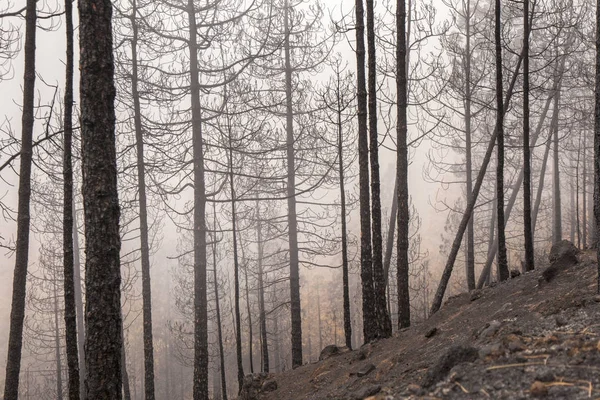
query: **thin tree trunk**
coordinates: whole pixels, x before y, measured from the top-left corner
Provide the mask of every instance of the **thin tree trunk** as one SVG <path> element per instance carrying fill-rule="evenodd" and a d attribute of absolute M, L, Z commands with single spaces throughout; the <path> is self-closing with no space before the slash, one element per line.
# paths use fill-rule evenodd
<path fill-rule="evenodd" d="M 192 128 L 193 165 L 194 197 L 194 213 L 193 218 L 194 242 L 194 359 L 193 400 L 208 400 L 209 395 L 208 372 L 208 344 L 207 323 L 208 319 L 207 312 L 207 268 L 206 219 L 205 212 L 206 208 L 205 175 L 202 122 L 201 113 L 198 52 L 199 48 L 196 29 L 191 28 L 188 42 L 190 62 L 190 81 Z M 188 0 L 188 7 L 189 27 L 196 27 L 195 5 L 193 0 Z"/>
<path fill-rule="evenodd" d="M 76 298 L 76 285 L 80 285 L 80 281 L 75 281 L 74 262 L 74 239 L 73 235 L 74 227 L 72 145 L 72 139 L 73 131 L 72 127 L 74 50 L 72 7 L 72 0 L 65 0 L 66 42 L 66 70 L 64 106 L 63 164 L 63 260 L 64 282 L 64 299 L 65 309 L 64 313 L 66 350 L 68 373 L 68 395 L 70 400 L 79 400 L 81 391 L 80 372 L 79 368 L 80 364 L 78 348 Z"/>
<path fill-rule="evenodd" d="M 540 171 L 540 179 L 538 185 L 534 207 L 532 217 L 532 229 L 534 233 L 537 223 L 537 219 L 541 202 L 543 191 L 545 178 L 549 155 L 550 149 L 552 142 L 551 138 L 553 134 L 550 129 L 550 135 L 546 143 L 542 164 Z"/>
<path fill-rule="evenodd" d="M 584 133 L 583 138 L 583 158 L 582 189 L 582 245 L 584 249 L 588 249 L 588 240 L 587 233 L 588 229 L 587 212 L 587 161 L 586 140 L 586 136 Z"/>
<path fill-rule="evenodd" d="M 321 307 L 319 285 L 317 283 L 316 291 L 317 289 L 317 304 L 318 324 L 319 345 L 318 351 L 321 351 L 323 348 L 322 326 L 321 309 Z"/>
<path fill-rule="evenodd" d="M 375 299 L 375 314 L 377 326 L 376 336 L 380 338 L 390 337 L 392 332 L 390 319 L 386 304 L 386 280 L 384 274 L 382 254 L 382 230 L 379 159 L 378 153 L 379 149 L 377 123 L 378 118 L 377 111 L 377 105 L 376 50 L 374 24 L 374 0 L 366 0 L 368 64 L 368 110 L 370 145 L 371 198 L 372 220 L 372 263 Z"/>
<path fill-rule="evenodd" d="M 230 128 L 230 124 L 228 121 L 228 141 L 229 147 L 228 151 L 229 165 L 229 177 L 231 197 L 232 226 L 233 244 L 234 278 L 234 296 L 236 335 L 236 355 L 237 365 L 238 391 L 241 391 L 243 383 L 244 373 L 242 357 L 241 319 L 240 304 L 240 286 L 239 269 L 240 269 L 238 253 L 237 231 L 236 208 L 236 197 L 234 184 L 232 138 Z"/>
<path fill-rule="evenodd" d="M 352 333 L 349 292 L 349 272 L 348 255 L 347 232 L 346 209 L 346 199 L 344 175 L 343 141 L 342 120 L 341 112 L 342 108 L 340 92 L 341 93 L 340 81 L 338 78 L 337 83 L 337 121 L 338 135 L 337 139 L 338 153 L 338 171 L 340 183 L 341 220 L 342 263 L 343 293 L 344 324 L 345 344 L 350 350 L 352 347 Z"/>
<path fill-rule="evenodd" d="M 131 394 L 129 377 L 127 367 L 127 361 L 124 336 L 123 338 L 123 344 L 121 352 L 122 354 L 122 371 L 123 393 L 123 400 L 131 400 Z"/>
<path fill-rule="evenodd" d="M 56 368 L 56 380 L 57 400 L 63 400 L 62 385 L 62 363 L 60 347 L 60 337 L 59 316 L 58 293 L 56 285 L 56 276 L 53 283 L 53 291 L 54 313 L 55 346 Z M 78 393 L 78 390 L 75 392 Z"/>
<path fill-rule="evenodd" d="M 302 353 L 302 325 L 300 291 L 299 262 L 298 236 L 297 215 L 296 209 L 295 156 L 292 97 L 292 74 L 290 40 L 289 1 L 285 0 L 284 25 L 285 36 L 284 41 L 285 63 L 286 107 L 286 133 L 287 179 L 288 229 L 290 273 L 291 336 L 292 358 L 292 367 L 294 368 L 302 365 L 303 360 Z"/>
<path fill-rule="evenodd" d="M 72 232 L 73 240 L 73 256 L 74 266 L 73 270 L 74 282 L 74 293 L 76 310 L 77 328 L 78 359 L 79 363 L 79 376 L 80 400 L 86 400 L 85 381 L 86 372 L 85 363 L 85 351 L 84 353 L 85 337 L 84 310 L 82 290 L 81 269 L 78 226 L 77 219 L 76 203 L 73 196 L 73 228 Z"/>
<path fill-rule="evenodd" d="M 595 235 L 596 241 L 600 236 L 600 0 L 596 1 L 596 57 L 595 86 L 595 101 L 594 124 L 594 211 Z M 597 292 L 600 293 L 600 262 L 598 263 L 597 286 Z M 596 243 L 597 255 L 597 259 L 600 260 L 600 247 Z"/>
<path fill-rule="evenodd" d="M 260 205 L 257 200 L 256 207 L 257 241 L 258 255 L 257 259 L 258 269 L 258 286 L 260 321 L 262 367 L 262 371 L 268 373 L 269 371 L 269 356 L 267 336 L 267 330 L 266 317 L 264 293 L 264 282 L 263 259 L 264 256 L 263 251 L 262 223 L 260 215 Z"/>
<path fill-rule="evenodd" d="M 396 178 L 398 182 L 398 190 L 397 194 L 398 210 L 397 265 L 398 317 L 398 328 L 401 329 L 410 326 L 409 263 L 408 251 L 409 247 L 409 207 L 408 180 L 407 105 L 408 81 L 406 60 L 407 54 L 406 31 L 406 17 L 405 0 L 397 0 L 396 21 L 397 36 L 396 61 L 397 74 L 396 79 L 397 103 L 397 165 Z"/>
<path fill-rule="evenodd" d="M 18 400 L 19 381 L 22 347 L 22 340 L 25 311 L 27 271 L 28 265 L 30 214 L 32 148 L 32 141 L 34 118 L 35 56 L 36 28 L 36 0 L 27 0 L 26 5 L 24 59 L 23 105 L 18 200 L 17 229 L 17 235 L 14 272 L 7 359 L 4 392 L 4 400 Z"/>
<path fill-rule="evenodd" d="M 558 93 L 554 98 L 554 110 L 552 122 L 553 142 L 553 243 L 556 243 L 562 240 L 562 220 L 561 199 L 560 182 L 559 159 L 559 134 L 558 136 L 559 131 L 558 127 L 559 115 L 560 93 Z"/>
<path fill-rule="evenodd" d="M 80 0 L 79 5 L 80 60 L 80 99 L 81 105 L 83 193 L 85 217 L 86 261 L 86 340 L 85 344 L 86 360 L 86 384 L 87 398 L 120 400 L 122 396 L 122 338 L 120 254 L 119 214 L 115 136 L 115 118 L 114 101 L 115 97 L 113 49 L 111 20 L 112 16 L 112 2 L 108 0 Z"/>
<path fill-rule="evenodd" d="M 216 211 L 216 203 L 213 203 L 213 230 L 214 228 L 212 249 L 213 255 L 213 274 L 215 297 L 215 306 L 217 322 L 217 328 L 219 351 L 221 380 L 220 378 L 222 395 L 223 400 L 227 400 L 226 372 L 223 339 L 221 316 L 220 308 L 219 289 L 217 270 L 217 265 L 216 252 L 217 248 L 216 231 L 217 222 Z"/>
<path fill-rule="evenodd" d="M 140 99 L 138 91 L 138 26 L 136 21 L 137 7 L 137 0 L 132 0 L 132 13 L 130 18 L 132 26 L 132 40 L 131 44 L 132 60 L 132 67 L 131 80 L 133 104 L 135 136 L 136 140 L 137 173 L 139 204 L 140 244 L 141 255 L 143 330 L 144 364 L 145 400 L 155 400 L 154 375 L 154 362 L 152 320 L 151 286 L 149 242 L 147 208 L 144 151 L 144 143 Z"/>
<path fill-rule="evenodd" d="M 502 66 L 501 17 L 501 0 L 495 0 L 495 32 L 496 76 L 496 99 L 497 109 L 496 113 L 497 149 L 497 168 L 496 172 L 497 188 L 497 216 L 498 222 L 497 226 L 498 234 L 498 262 L 499 280 L 502 281 L 509 279 L 505 234 L 504 192 L 504 116 Z"/>
<path fill-rule="evenodd" d="M 357 91 L 358 113 L 358 147 L 359 169 L 360 226 L 361 234 L 361 271 L 363 318 L 363 333 L 365 342 L 370 342 L 377 337 L 377 328 L 372 255 L 370 208 L 368 144 L 367 111 L 367 96 L 365 70 L 364 16 L 363 0 L 356 0 L 355 10 L 356 14 L 356 46 L 357 68 Z"/>
<path fill-rule="evenodd" d="M 249 289 L 248 268 L 247 263 L 244 267 L 245 288 L 246 300 L 247 311 L 248 317 L 248 347 L 249 357 L 250 371 L 253 375 L 254 371 L 253 360 L 253 328 L 250 302 Z"/>
<path fill-rule="evenodd" d="M 530 139 L 530 115 L 529 92 L 530 88 L 529 77 L 529 12 L 529 0 L 524 0 L 524 10 L 523 14 L 524 28 L 524 40 L 523 79 L 523 153 L 524 157 L 523 164 L 523 189 L 524 207 L 523 211 L 524 225 L 525 253 L 525 271 L 530 271 L 534 269 L 534 249 L 533 234 L 531 216 L 531 162 Z"/>
<path fill-rule="evenodd" d="M 581 136 L 579 142 L 576 165 L 575 178 L 575 223 L 576 227 L 575 227 L 577 238 L 577 247 L 581 250 L 581 234 L 580 223 L 579 200 L 579 170 L 580 166 L 581 146 Z"/>
<path fill-rule="evenodd" d="M 466 185 L 467 203 L 472 195 L 472 148 L 471 106 L 472 101 L 471 86 L 471 9 L 470 0 L 467 0 L 464 12 L 465 18 L 465 34 L 466 38 L 465 55 L 465 113 L 464 117 L 465 125 L 466 174 Z M 475 290 L 475 262 L 474 239 L 474 217 L 472 214 L 467 227 L 466 265 L 466 275 L 468 290 Z"/>

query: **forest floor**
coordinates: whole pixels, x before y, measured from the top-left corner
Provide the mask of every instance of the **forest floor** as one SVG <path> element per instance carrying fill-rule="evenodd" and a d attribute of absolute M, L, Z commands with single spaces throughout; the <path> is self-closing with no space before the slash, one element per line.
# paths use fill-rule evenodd
<path fill-rule="evenodd" d="M 275 381 L 278 385 L 271 384 L 268 392 L 259 393 L 257 398 L 267 400 L 323 400 L 327 399 L 350 400 L 358 399 L 381 400 L 414 399 L 519 399 L 527 398 L 572 399 L 600 398 L 600 296 L 596 295 L 596 262 L 594 253 L 590 251 L 579 254 L 579 263 L 558 274 L 552 281 L 539 283 L 543 267 L 492 287 L 450 298 L 439 311 L 423 323 L 399 332 L 391 338 L 366 345 L 356 351 L 347 351 L 324 360 L 278 374 L 269 375 L 267 382 Z"/>

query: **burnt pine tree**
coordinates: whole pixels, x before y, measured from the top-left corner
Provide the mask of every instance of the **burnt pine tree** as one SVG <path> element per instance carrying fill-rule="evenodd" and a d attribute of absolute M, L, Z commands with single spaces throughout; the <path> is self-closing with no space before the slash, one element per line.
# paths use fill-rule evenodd
<path fill-rule="evenodd" d="M 529 92 L 530 89 L 529 76 L 529 0 L 524 0 L 523 21 L 524 26 L 523 33 L 524 37 L 523 48 L 523 157 L 523 189 L 524 207 L 523 211 L 524 223 L 525 255 L 525 270 L 530 271 L 534 269 L 534 255 L 533 236 L 531 212 L 531 162 L 530 139 L 530 115 Z"/>
<path fill-rule="evenodd" d="M 63 235 L 64 301 L 65 336 L 68 373 L 68 395 L 70 400 L 79 400 L 81 387 L 79 372 L 76 301 L 75 300 L 75 283 L 74 275 L 73 216 L 73 179 L 72 156 L 72 136 L 73 132 L 72 123 L 73 97 L 73 71 L 74 67 L 73 54 L 73 41 L 72 0 L 65 0 L 66 38 L 66 73 L 64 103 L 63 166 Z"/>
<path fill-rule="evenodd" d="M 377 118 L 377 100 L 376 51 L 374 21 L 374 0 L 366 0 L 368 71 L 368 113 L 370 150 L 369 148 L 371 175 L 372 240 L 372 262 L 375 302 L 375 313 L 377 320 L 377 336 L 381 338 L 391 337 L 392 331 L 391 321 L 386 304 L 386 279 L 384 275 L 383 262 L 382 227 L 380 191 L 380 173 L 378 152 L 379 148 L 378 141 Z"/>
<path fill-rule="evenodd" d="M 497 191 L 497 209 L 498 251 L 498 262 L 499 280 L 503 281 L 509 278 L 505 238 L 504 197 L 504 117 L 503 94 L 502 67 L 501 17 L 501 0 L 495 0 L 495 49 L 496 71 L 496 118 L 497 162 L 496 177 L 497 183 L 496 187 Z"/>
<path fill-rule="evenodd" d="M 80 37 L 80 85 L 83 183 L 82 192 L 84 204 L 86 251 L 86 310 L 85 314 L 86 330 L 85 346 L 86 358 L 86 395 L 88 399 L 109 399 L 120 400 L 122 396 L 121 352 L 122 348 L 122 323 L 120 297 L 120 265 L 119 204 L 118 200 L 115 137 L 115 114 L 114 103 L 115 97 L 112 28 L 112 4 L 110 0 L 80 0 L 79 5 Z"/>
<path fill-rule="evenodd" d="M 132 0 L 131 23 L 132 27 L 131 54 L 132 60 L 131 85 L 133 105 L 137 168 L 138 194 L 141 261 L 142 283 L 143 323 L 144 369 L 144 387 L 146 400 L 151 400 L 155 399 L 154 378 L 154 359 L 152 325 L 151 294 L 150 261 L 150 255 L 148 225 L 144 154 L 144 142 L 142 126 L 142 118 L 138 82 L 138 41 L 139 29 L 136 21 L 137 7 L 137 0 Z"/>
<path fill-rule="evenodd" d="M 410 326 L 409 264 L 409 210 L 408 179 L 408 156 L 407 133 L 407 100 L 406 39 L 406 13 L 405 0 L 397 0 L 396 20 L 397 38 L 396 59 L 397 121 L 397 169 L 396 173 L 398 213 L 397 220 L 398 226 L 397 249 L 397 279 L 398 301 L 398 325 L 399 329 Z"/>
<path fill-rule="evenodd" d="M 595 97 L 594 142 L 594 209 L 595 231 L 595 237 L 600 239 L 600 0 L 598 0 L 596 10 L 596 56 L 595 60 L 596 64 L 595 81 Z M 600 293 L 600 262 L 598 265 L 597 288 L 597 292 Z M 600 261 L 600 246 L 596 245 L 596 249 L 598 258 Z"/>
<path fill-rule="evenodd" d="M 25 42 L 22 125 L 20 159 L 17 228 L 17 234 L 10 325 L 4 394 L 4 400 L 18 400 L 19 379 L 22 348 L 23 328 L 25 313 L 25 302 L 29 244 L 30 214 L 31 180 L 32 152 L 32 140 L 34 120 L 35 53 L 36 27 L 36 0 L 27 0 L 25 23 L 26 27 Z"/>
<path fill-rule="evenodd" d="M 365 70 L 364 16 L 363 0 L 356 0 L 355 10 L 356 14 L 356 46 L 357 68 L 357 95 L 358 117 L 358 142 L 359 176 L 360 220 L 361 242 L 361 269 L 362 291 L 363 325 L 364 342 L 370 342 L 377 338 L 377 323 L 375 309 L 375 299 L 372 263 L 371 230 L 369 180 L 369 167 L 367 113 L 367 96 Z"/>

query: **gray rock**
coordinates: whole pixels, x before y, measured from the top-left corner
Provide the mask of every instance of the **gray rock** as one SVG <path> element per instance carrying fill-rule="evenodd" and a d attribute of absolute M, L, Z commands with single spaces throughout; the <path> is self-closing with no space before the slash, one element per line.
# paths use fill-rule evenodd
<path fill-rule="evenodd" d="M 483 330 L 480 336 L 484 338 L 491 337 L 496 334 L 496 333 L 502 325 L 501 322 L 500 322 L 496 320 L 492 320 L 494 321 L 489 322 L 488 326 Z"/>
<path fill-rule="evenodd" d="M 322 361 L 340 353 L 340 349 L 338 346 L 334 345 L 329 345 L 322 349 L 322 350 L 319 357 L 319 361 Z"/>
<path fill-rule="evenodd" d="M 452 347 L 431 367 L 430 367 L 423 379 L 422 386 L 429 387 L 443 380 L 455 365 L 467 362 L 472 362 L 478 359 L 479 355 L 476 348 L 469 346 L 462 346 L 461 345 Z"/>
<path fill-rule="evenodd" d="M 438 331 L 437 327 L 434 327 L 430 329 L 424 334 L 425 338 L 430 338 L 437 334 L 438 332 Z"/>
<path fill-rule="evenodd" d="M 367 375 L 374 370 L 375 370 L 376 367 L 372 364 L 367 364 L 364 366 L 356 372 L 356 374 L 358 377 L 362 377 Z"/>
<path fill-rule="evenodd" d="M 355 392 L 349 397 L 353 399 L 354 400 L 362 400 L 366 398 L 374 395 L 380 392 L 381 390 L 381 386 L 379 385 L 369 385 L 364 387 L 363 387 Z"/>

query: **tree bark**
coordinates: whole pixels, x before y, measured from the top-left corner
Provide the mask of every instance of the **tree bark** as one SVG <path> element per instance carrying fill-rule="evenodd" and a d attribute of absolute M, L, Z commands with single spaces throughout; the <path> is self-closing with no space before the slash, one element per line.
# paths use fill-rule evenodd
<path fill-rule="evenodd" d="M 132 60 L 132 67 L 131 80 L 133 104 L 136 147 L 139 206 L 140 241 L 142 284 L 143 332 L 145 400 L 155 400 L 154 375 L 154 356 L 153 347 L 152 314 L 150 260 L 146 190 L 145 174 L 144 145 L 140 99 L 138 88 L 138 26 L 136 21 L 137 7 L 137 0 L 132 0 L 132 13 L 130 18 L 132 26 L 132 40 L 131 44 Z"/>
<path fill-rule="evenodd" d="M 398 208 L 397 267 L 398 313 L 398 328 L 401 329 L 410 326 L 409 262 L 408 254 L 409 246 L 409 214 L 408 173 L 407 116 L 407 104 L 408 80 L 406 64 L 407 51 L 406 40 L 406 17 L 405 0 L 397 0 L 396 21 L 397 36 L 396 63 L 397 74 L 396 79 L 397 101 L 397 166 L 396 177 L 398 184 L 397 200 Z"/>
<path fill-rule="evenodd" d="M 115 137 L 115 114 L 114 103 L 115 97 L 112 31 L 112 3 L 108 0 L 79 0 L 80 43 L 80 69 L 81 73 L 80 90 L 82 138 L 82 158 L 86 251 L 86 335 L 85 342 L 86 364 L 86 390 L 88 399 L 111 399 L 120 400 L 122 396 L 122 327 L 120 284 L 120 248 L 119 219 L 120 213 L 118 200 Z"/>
<path fill-rule="evenodd" d="M 221 384 L 222 399 L 227 400 L 227 393 L 225 361 L 221 316 L 219 294 L 219 288 L 217 270 L 217 264 L 216 255 L 217 245 L 216 234 L 214 234 L 212 247 L 213 257 L 213 275 L 215 295 L 215 306 L 217 322 L 218 345 L 219 345 L 220 370 L 221 378 L 220 380 Z M 217 221 L 216 214 L 216 203 L 213 203 L 213 228 L 216 232 Z"/>
<path fill-rule="evenodd" d="M 257 245 L 258 253 L 257 257 L 258 271 L 258 279 L 260 323 L 261 343 L 262 365 L 262 371 L 268 373 L 270 369 L 269 363 L 268 338 L 267 332 L 266 315 L 264 293 L 264 282 L 263 259 L 264 255 L 263 250 L 262 223 L 260 215 L 260 206 L 257 200 L 256 207 L 256 215 Z"/>
<path fill-rule="evenodd" d="M 359 177 L 360 220 L 361 240 L 361 270 L 362 292 L 363 322 L 363 332 L 365 344 L 377 338 L 377 330 L 372 254 L 370 208 L 368 142 L 367 113 L 367 95 L 365 71 L 364 15 L 363 0 L 356 0 L 355 10 L 356 14 L 356 46 L 357 68 L 357 91 L 358 113 L 358 143 Z"/>
<path fill-rule="evenodd" d="M 68 395 L 70 400 L 79 400 L 81 389 L 79 362 L 76 301 L 76 293 L 75 284 L 80 285 L 79 281 L 75 282 L 74 261 L 74 240 L 73 233 L 74 229 L 73 190 L 72 145 L 72 139 L 73 131 L 72 126 L 74 50 L 72 7 L 72 0 L 65 0 L 66 42 L 66 71 L 64 103 L 64 109 L 63 164 L 63 260 L 64 282 L 64 305 L 65 335 L 68 376 Z"/>
<path fill-rule="evenodd" d="M 56 380 L 57 400 L 63 400 L 62 385 L 62 363 L 60 347 L 60 333 L 59 320 L 58 313 L 59 315 L 58 295 L 56 279 L 55 277 L 53 284 L 53 292 L 54 314 L 55 341 L 56 373 Z M 77 387 L 76 393 L 78 393 L 78 389 Z"/>
<path fill-rule="evenodd" d="M 386 281 L 383 266 L 382 227 L 380 185 L 380 170 L 378 153 L 379 149 L 377 123 L 378 118 L 377 109 L 376 49 L 374 23 L 374 0 L 366 0 L 367 40 L 368 62 L 368 115 L 369 123 L 370 155 L 372 228 L 372 263 L 375 299 L 375 314 L 377 321 L 377 337 L 382 338 L 390 337 L 392 333 L 391 323 L 386 303 Z"/>
<path fill-rule="evenodd" d="M 595 238 L 600 238 L 600 0 L 596 1 L 596 36 L 595 40 L 596 50 L 596 56 L 595 60 L 596 64 L 595 79 L 595 101 L 594 124 L 594 208 Z M 600 263 L 598 263 L 597 286 L 597 292 L 600 293 Z M 598 260 L 600 260 L 600 246 L 596 246 Z"/>
<path fill-rule="evenodd" d="M 208 342 L 207 323 L 208 319 L 207 310 L 207 269 L 206 218 L 205 214 L 206 206 L 205 171 L 200 96 L 199 69 L 198 51 L 199 49 L 196 25 L 195 5 L 193 0 L 188 0 L 188 12 L 190 35 L 188 43 L 190 62 L 190 84 L 192 124 L 193 170 L 194 192 L 194 213 L 193 217 L 194 241 L 194 363 L 193 400 L 208 400 L 209 395 L 208 372 Z"/>
<path fill-rule="evenodd" d="M 289 13 L 290 6 L 288 0 L 285 0 L 284 9 L 284 29 L 285 33 L 284 42 L 285 64 L 286 108 L 286 145 L 287 167 L 287 194 L 288 216 L 288 240 L 289 246 L 290 280 L 291 326 L 292 368 L 300 367 L 303 363 L 302 350 L 302 324 L 300 290 L 298 238 L 298 232 L 296 206 L 295 159 L 292 96 L 292 74 L 290 40 Z"/>
<path fill-rule="evenodd" d="M 525 271 L 530 271 L 534 269 L 534 249 L 533 234 L 531 216 L 531 162 L 530 139 L 530 116 L 529 93 L 530 88 L 529 65 L 529 33 L 530 29 L 529 24 L 529 0 L 524 0 L 523 23 L 524 21 L 523 70 L 523 165 L 523 189 L 524 207 L 523 211 L 524 225 L 525 255 Z"/>
<path fill-rule="evenodd" d="M 554 108 L 551 128 L 553 133 L 553 243 L 556 243 L 562 240 L 562 220 L 561 199 L 560 182 L 559 159 L 559 150 L 558 146 L 559 138 L 558 134 L 559 132 L 558 126 L 559 116 L 560 92 L 554 98 Z"/>
<path fill-rule="evenodd" d="M 23 102 L 18 199 L 17 234 L 14 271 L 8 347 L 4 393 L 4 400 L 17 400 L 18 396 L 22 345 L 23 328 L 25 313 L 26 290 L 29 244 L 31 180 L 32 150 L 32 141 L 34 117 L 35 58 L 36 34 L 36 0 L 27 0 L 26 7 L 25 28 Z"/>
<path fill-rule="evenodd" d="M 74 284 L 74 294 L 76 310 L 77 328 L 78 357 L 79 365 L 79 376 L 80 400 L 86 400 L 85 381 L 86 372 L 85 363 L 85 354 L 84 350 L 85 342 L 85 337 L 84 310 L 82 290 L 81 268 L 78 225 L 77 218 L 76 203 L 73 197 L 73 227 L 72 234 L 73 238 Z"/>
<path fill-rule="evenodd" d="M 509 279 L 505 234 L 504 194 L 504 115 L 502 65 L 501 10 L 501 0 L 495 0 L 495 43 L 496 65 L 496 102 L 497 106 L 496 115 L 497 147 L 497 166 L 496 175 L 497 185 L 496 189 L 497 203 L 497 217 L 498 221 L 497 225 L 498 235 L 498 264 L 499 280 L 502 281 Z"/>

